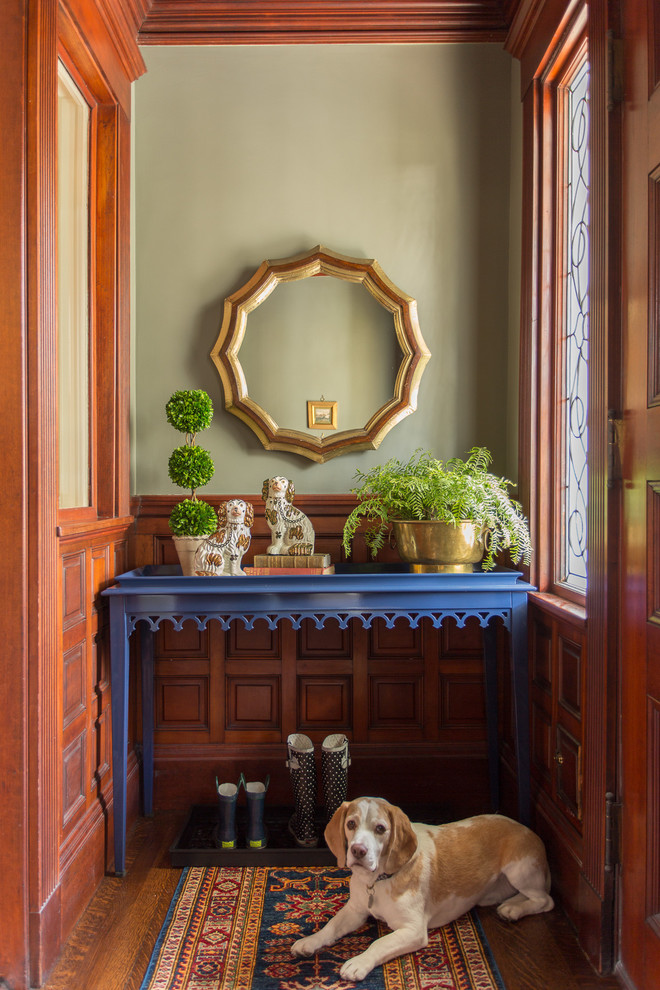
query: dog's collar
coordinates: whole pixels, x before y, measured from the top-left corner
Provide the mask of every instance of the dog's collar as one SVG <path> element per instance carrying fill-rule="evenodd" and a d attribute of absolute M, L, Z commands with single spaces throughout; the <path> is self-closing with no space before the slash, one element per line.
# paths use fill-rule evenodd
<path fill-rule="evenodd" d="M 368 905 L 368 909 L 370 910 L 373 904 L 374 896 L 374 888 L 376 884 L 380 881 L 386 880 L 391 878 L 394 874 L 381 873 L 373 882 L 373 883 L 367 886 L 367 891 L 369 892 Z"/>
<path fill-rule="evenodd" d="M 372 890 L 376 883 L 383 880 L 390 879 L 394 874 L 381 873 L 373 882 L 371 885 L 367 885 L 367 889 Z"/>

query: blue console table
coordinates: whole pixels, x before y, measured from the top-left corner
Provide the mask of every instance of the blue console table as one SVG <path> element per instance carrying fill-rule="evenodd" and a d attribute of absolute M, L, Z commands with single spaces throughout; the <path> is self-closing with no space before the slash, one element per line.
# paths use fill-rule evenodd
<path fill-rule="evenodd" d="M 111 683 L 115 871 L 122 876 L 125 872 L 129 665 L 129 638 L 140 624 L 142 672 L 143 790 L 144 814 L 152 813 L 154 708 L 153 679 L 153 635 L 163 620 L 169 620 L 178 631 L 185 620 L 193 620 L 201 631 L 212 618 L 226 630 L 232 621 L 241 620 L 249 630 L 261 619 L 272 629 L 285 618 L 297 629 L 309 618 L 321 629 L 328 618 L 336 619 L 342 629 L 354 618 L 367 628 L 380 617 L 390 629 L 399 618 L 415 627 L 426 617 L 437 627 L 451 616 L 461 628 L 469 617 L 476 617 L 484 630 L 484 649 L 490 793 L 493 809 L 499 804 L 499 761 L 497 670 L 495 618 L 501 618 L 510 633 L 518 786 L 518 810 L 520 822 L 530 824 L 529 707 L 527 653 L 527 594 L 535 589 L 521 579 L 521 573 L 508 569 L 462 574 L 438 573 L 412 573 L 403 565 L 337 565 L 337 573 L 330 575 L 222 577 L 183 577 L 178 567 L 153 565 L 124 573 L 102 594 L 109 598 Z"/>

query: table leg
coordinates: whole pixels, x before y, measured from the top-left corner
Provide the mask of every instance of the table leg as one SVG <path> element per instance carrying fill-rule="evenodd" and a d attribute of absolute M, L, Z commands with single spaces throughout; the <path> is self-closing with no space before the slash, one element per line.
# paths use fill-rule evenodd
<path fill-rule="evenodd" d="M 529 677 L 527 657 L 527 605 L 526 596 L 521 596 L 521 601 L 514 601 L 511 613 L 511 658 L 512 688 L 514 707 L 515 735 L 515 743 L 518 777 L 518 816 L 521 823 L 529 826 L 531 821 L 530 748 L 529 703 Z"/>
<path fill-rule="evenodd" d="M 142 710 L 143 782 L 143 810 L 145 816 L 151 816 L 153 812 L 153 778 L 154 746 L 153 742 L 154 724 L 154 635 L 147 621 L 140 622 Z"/>
<path fill-rule="evenodd" d="M 484 666 L 485 682 L 487 729 L 489 772 L 491 808 L 494 812 L 499 810 L 499 741 L 498 712 L 498 690 L 496 632 L 495 622 L 492 618 L 484 630 Z"/>
<path fill-rule="evenodd" d="M 113 787 L 114 842 L 115 874 L 124 876 L 125 872 L 127 769 L 129 690 L 129 641 L 123 596 L 110 597 L 110 652 L 111 686 Z"/>

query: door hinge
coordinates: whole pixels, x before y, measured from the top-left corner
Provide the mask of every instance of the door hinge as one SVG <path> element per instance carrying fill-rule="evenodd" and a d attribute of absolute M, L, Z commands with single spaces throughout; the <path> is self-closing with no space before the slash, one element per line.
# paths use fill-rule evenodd
<path fill-rule="evenodd" d="M 616 410 L 608 410 L 608 419 L 607 442 L 608 446 L 607 463 L 607 479 L 608 487 L 612 487 L 616 483 L 620 481 L 622 476 L 621 459 L 621 450 L 623 426 L 623 422 Z"/>
<path fill-rule="evenodd" d="M 605 796 L 606 803 L 605 834 L 605 855 L 604 868 L 605 872 L 610 872 L 621 863 L 621 829 L 622 803 L 615 800 L 615 795 L 611 792 L 607 792 Z"/>
<path fill-rule="evenodd" d="M 611 112 L 617 105 L 623 102 L 624 91 L 623 76 L 623 40 L 615 37 L 611 29 L 607 33 L 607 59 L 608 63 L 607 74 L 607 110 Z"/>

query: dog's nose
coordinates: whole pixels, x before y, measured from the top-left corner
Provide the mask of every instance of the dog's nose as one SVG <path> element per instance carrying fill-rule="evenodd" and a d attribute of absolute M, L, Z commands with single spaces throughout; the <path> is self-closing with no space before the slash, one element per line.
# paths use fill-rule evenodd
<path fill-rule="evenodd" d="M 355 843 L 351 845 L 351 853 L 356 859 L 360 859 L 364 858 L 367 853 L 367 847 L 359 843 Z"/>

